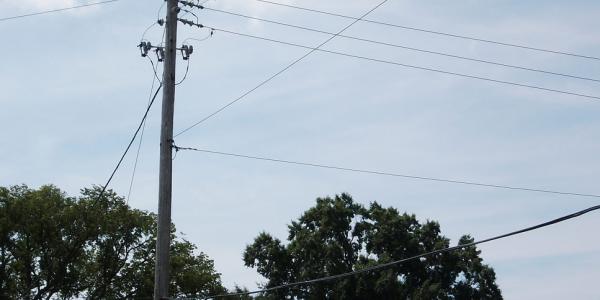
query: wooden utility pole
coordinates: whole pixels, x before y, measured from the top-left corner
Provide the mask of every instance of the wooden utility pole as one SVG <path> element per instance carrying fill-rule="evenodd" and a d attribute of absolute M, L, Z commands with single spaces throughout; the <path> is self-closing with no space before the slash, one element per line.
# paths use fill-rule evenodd
<path fill-rule="evenodd" d="M 165 53 L 163 79 L 163 95 L 161 124 L 159 186 L 156 254 L 155 273 L 154 299 L 159 300 L 168 299 L 169 295 L 170 247 L 171 242 L 170 238 L 171 218 L 172 182 L 172 160 L 174 105 L 175 97 L 175 83 L 177 48 L 177 31 L 178 15 L 179 9 L 177 0 L 167 0 L 167 13 L 165 27 L 166 34 L 165 39 Z"/>

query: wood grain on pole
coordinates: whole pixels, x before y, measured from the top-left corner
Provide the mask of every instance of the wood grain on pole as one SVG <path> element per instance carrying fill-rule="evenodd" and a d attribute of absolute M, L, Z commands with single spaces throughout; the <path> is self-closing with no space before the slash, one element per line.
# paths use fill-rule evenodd
<path fill-rule="evenodd" d="M 172 155 L 175 88 L 176 57 L 177 53 L 176 47 L 177 39 L 177 15 L 179 11 L 177 0 L 168 0 L 167 7 L 165 46 L 165 54 L 163 78 L 163 96 L 161 126 L 160 149 L 159 187 L 158 204 L 157 237 L 156 250 L 155 277 L 154 296 L 154 300 L 167 299 L 169 296 L 170 246 L 171 212 L 172 180 Z"/>

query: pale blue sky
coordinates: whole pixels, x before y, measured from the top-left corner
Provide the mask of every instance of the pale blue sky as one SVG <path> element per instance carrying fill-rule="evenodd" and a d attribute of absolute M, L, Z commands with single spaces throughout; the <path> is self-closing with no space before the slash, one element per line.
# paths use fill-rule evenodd
<path fill-rule="evenodd" d="M 176 139 L 178 145 L 223 151 L 417 175 L 598 194 L 600 173 L 600 101 L 496 84 L 346 58 L 324 53 L 316 53 L 229 109 Z M 141 117 L 153 77 L 149 63 L 140 57 L 136 46 L 144 29 L 154 22 L 161 0 L 122 0 L 115 3 L 66 12 L 2 22 L 0 118 L 0 185 L 53 183 L 75 196 L 80 188 L 104 183 Z M 228 287 L 236 283 L 252 288 L 263 279 L 242 264 L 241 252 L 262 229 L 285 240 L 287 224 L 313 204 L 316 197 L 348 192 L 364 205 L 374 201 L 441 222 L 443 233 L 454 240 L 466 232 L 479 239 L 538 223 L 598 203 L 594 199 L 498 190 L 281 165 L 183 151 L 174 162 L 173 221 L 186 237 L 213 258 Z M 600 52 L 600 3 L 596 1 L 390 1 L 370 15 L 369 19 L 595 56 Z M 598 214 L 594 214 L 526 235 L 483 245 L 483 259 L 496 269 L 500 286 L 507 299 L 599 299 L 595 278 L 600 277 L 600 243 L 596 229 L 600 226 Z M 196 44 L 187 80 L 177 88 L 175 131 L 179 131 L 205 116 L 304 54 L 306 50 L 216 32 L 214 38 Z M 359 22 L 345 34 L 415 47 L 600 79 L 600 62 L 466 41 Z M 337 38 L 327 45 L 326 49 L 599 96 L 600 83 L 575 80 L 444 58 Z M 157 187 L 159 104 L 150 114 L 130 205 L 155 212 Z M 351 21 L 278 7 L 251 0 L 211 0 L 208 6 L 337 32 Z M 198 14 L 203 24 L 315 46 L 328 36 L 238 18 L 204 10 Z M 358 17 L 376 5 L 378 0 L 332 1 L 280 1 Z M 77 0 L 1 0 L 0 17 L 85 3 Z M 135 152 L 130 153 L 111 187 L 124 196 L 128 191 Z M 188 37 L 202 38 L 206 32 L 180 27 L 180 41 Z M 146 37 L 157 44 L 161 31 L 157 26 Z M 186 68 L 180 59 L 179 72 Z"/>

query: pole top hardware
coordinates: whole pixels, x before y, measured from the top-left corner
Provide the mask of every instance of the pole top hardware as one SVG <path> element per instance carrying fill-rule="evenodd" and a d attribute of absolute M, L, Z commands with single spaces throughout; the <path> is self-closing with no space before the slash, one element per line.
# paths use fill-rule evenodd
<path fill-rule="evenodd" d="M 180 49 L 182 54 L 183 60 L 188 60 L 190 56 L 193 52 L 194 50 L 192 45 L 183 45 L 181 49 Z"/>
<path fill-rule="evenodd" d="M 193 8 L 204 9 L 204 6 L 188 1 L 183 0 L 179 0 L 178 2 L 185 6 L 187 6 Z"/>
<path fill-rule="evenodd" d="M 149 50 L 153 48 L 152 44 L 150 42 L 146 42 L 142 41 L 138 46 L 138 48 L 140 48 L 141 55 L 142 57 L 146 57 L 148 54 Z"/>
<path fill-rule="evenodd" d="M 158 62 L 163 62 L 165 57 L 165 52 L 164 47 L 156 47 L 155 50 L 155 54 L 156 52 Z"/>
<path fill-rule="evenodd" d="M 188 25 L 193 27 L 204 28 L 204 25 L 196 23 L 192 21 L 184 19 L 178 18 L 179 19 L 177 20 L 186 25 Z"/>

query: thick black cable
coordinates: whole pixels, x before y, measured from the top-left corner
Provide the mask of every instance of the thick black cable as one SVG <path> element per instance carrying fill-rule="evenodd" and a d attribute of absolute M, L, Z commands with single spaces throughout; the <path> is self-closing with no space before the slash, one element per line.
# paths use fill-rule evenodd
<path fill-rule="evenodd" d="M 548 88 L 532 85 L 484 77 L 449 71 L 406 64 L 393 61 L 379 59 L 336 51 L 321 49 L 316 49 L 313 51 L 318 51 L 353 58 L 403 67 L 416 69 L 449 75 L 467 78 L 485 81 L 527 88 L 568 95 L 592 99 L 595 101 L 600 101 L 600 96 L 589 95 L 567 91 Z M 211 27 L 213 30 L 227 33 L 235 35 L 247 37 L 291 46 L 308 49 L 312 49 L 312 47 L 263 37 L 217 28 Z"/>
<path fill-rule="evenodd" d="M 158 94 L 162 87 L 162 83 L 161 83 L 149 104 L 144 114 L 142 119 L 124 152 L 118 162 L 111 174 L 106 183 L 103 187 L 97 199 L 101 199 L 108 186 L 112 180 L 114 176 L 131 147 L 142 127 L 155 100 Z"/>
<path fill-rule="evenodd" d="M 239 296 L 262 293 L 280 289 L 288 288 L 296 286 L 307 285 L 326 281 L 330 281 L 361 274 L 390 268 L 398 265 L 404 263 L 422 258 L 442 253 L 450 252 L 466 248 L 493 241 L 498 240 L 532 231 L 579 217 L 590 212 L 600 209 L 600 204 L 553 220 L 529 227 L 515 231 L 485 239 L 455 246 L 436 250 L 417 255 L 411 257 L 390 262 L 350 272 L 308 280 L 280 285 L 264 289 L 246 292 L 235 293 L 227 294 L 213 295 L 199 299 L 214 299 L 235 296 Z"/>
<path fill-rule="evenodd" d="M 174 146 L 176 150 L 184 150 L 200 152 L 225 156 L 272 162 L 294 165 L 304 166 L 343 171 L 386 176 L 438 182 L 476 186 L 491 188 L 513 190 L 532 192 L 563 195 L 570 196 L 587 197 L 600 198 L 600 195 L 558 191 L 534 188 L 522 187 L 484 183 L 472 181 L 468 181 L 449 179 L 403 174 L 388 172 L 353 168 L 336 166 L 314 163 L 288 160 L 240 154 L 201 149 L 195 148 Z"/>
<path fill-rule="evenodd" d="M 80 5 L 69 7 L 50 10 L 43 11 L 15 16 L 0 18 L 0 22 L 12 20 L 22 18 L 40 15 L 58 12 L 76 9 L 93 6 L 110 3 L 120 1 L 118 0 L 109 0 L 105 1 L 102 1 Z"/>
<path fill-rule="evenodd" d="M 384 0 L 364 14 L 345 27 L 334 35 L 330 37 L 316 47 L 310 47 L 310 51 L 300 57 L 279 71 L 269 77 L 254 87 L 247 91 L 237 98 L 223 106 L 214 112 L 208 115 L 199 121 L 174 135 L 175 138 L 204 122 L 247 96 L 253 92 L 266 84 L 278 76 L 291 68 L 295 65 L 300 62 L 336 37 L 355 24 L 360 20 L 368 15 L 388 1 L 389 0 Z"/>
<path fill-rule="evenodd" d="M 130 203 L 129 202 L 130 198 L 133 188 L 138 163 L 146 125 L 146 121 L 144 117 L 141 133 L 137 148 L 135 159 L 126 200 L 126 204 Z M 153 78 L 151 86 L 150 93 L 147 106 L 149 106 L 152 100 L 152 96 L 154 92 L 154 88 L 157 81 L 162 85 L 162 83 L 159 77 L 155 66 L 151 58 L 148 57 L 152 67 L 153 73 Z M 160 12 L 167 1 L 164 1 L 157 13 L 157 21 L 145 29 L 139 42 L 145 41 L 145 35 L 151 28 L 160 23 Z M 164 36 L 164 29 L 163 34 Z M 187 76 L 187 70 L 186 73 Z"/>
<path fill-rule="evenodd" d="M 492 40 L 473 37 L 437 31 L 414 27 L 406 26 L 384 22 L 366 19 L 362 19 L 361 21 L 374 24 L 381 25 L 415 31 L 451 37 L 499 45 L 536 51 L 557 54 L 594 60 L 600 60 L 600 57 L 596 57 L 592 56 L 546 49 L 523 45 L 501 42 Z M 349 19 L 355 19 L 354 17 L 320 10 L 307 8 L 303 7 L 264 0 L 255 0 L 260 2 L 302 10 Z"/>
<path fill-rule="evenodd" d="M 474 58 L 451 54 L 447 53 L 416 48 L 402 45 L 363 38 L 340 34 L 337 36 L 349 39 L 354 40 L 397 48 L 424 53 L 454 58 L 464 60 L 510 68 L 539 73 L 576 79 L 596 82 L 600 82 L 600 79 L 579 76 L 556 72 L 548 71 L 539 69 L 508 64 L 493 61 Z M 288 27 L 313 32 L 330 35 L 333 35 L 334 33 L 304 26 L 295 25 L 283 22 L 270 20 L 246 15 L 229 11 L 207 7 L 203 9 L 249 19 Z"/>

